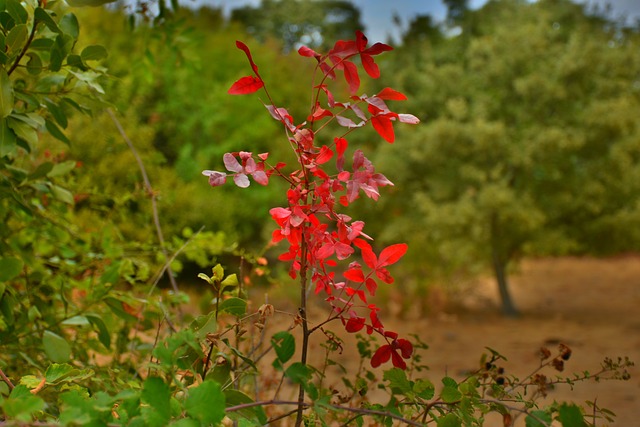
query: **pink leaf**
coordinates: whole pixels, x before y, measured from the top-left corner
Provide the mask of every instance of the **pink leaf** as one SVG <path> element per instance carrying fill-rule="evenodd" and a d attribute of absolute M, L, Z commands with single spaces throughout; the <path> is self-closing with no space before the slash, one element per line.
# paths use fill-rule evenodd
<path fill-rule="evenodd" d="M 234 181 L 237 186 L 241 188 L 247 188 L 250 184 L 249 178 L 244 174 L 236 174 L 234 177 Z"/>
<path fill-rule="evenodd" d="M 245 76 L 235 82 L 228 91 L 228 94 L 235 95 L 241 95 L 254 93 L 264 86 L 264 82 L 260 78 L 253 76 Z"/>
<path fill-rule="evenodd" d="M 410 114 L 398 114 L 398 120 L 403 123 L 413 124 L 417 124 L 421 121 L 416 117 Z"/>
<path fill-rule="evenodd" d="M 256 171 L 252 173 L 252 176 L 257 183 L 264 186 L 268 185 L 269 179 L 266 173 L 262 170 L 256 170 Z"/>
<path fill-rule="evenodd" d="M 243 170 L 242 166 L 240 164 L 233 154 L 229 153 L 225 153 L 223 157 L 223 161 L 227 170 L 234 172 L 242 172 Z"/>
<path fill-rule="evenodd" d="M 339 115 L 335 117 L 339 125 L 344 126 L 342 127 L 352 128 L 359 127 L 350 119 Z"/>
<path fill-rule="evenodd" d="M 202 174 L 209 177 L 209 184 L 214 187 L 222 185 L 226 183 L 226 178 L 227 174 L 222 172 L 208 170 L 204 170 Z"/>

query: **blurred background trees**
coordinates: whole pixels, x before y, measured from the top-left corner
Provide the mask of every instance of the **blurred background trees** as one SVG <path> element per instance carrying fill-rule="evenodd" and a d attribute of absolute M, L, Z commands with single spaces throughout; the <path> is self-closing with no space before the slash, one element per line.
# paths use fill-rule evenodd
<path fill-rule="evenodd" d="M 567 254 L 610 254 L 640 249 L 640 132 L 640 84 L 639 27 L 630 27 L 567 0 L 528 2 L 512 0 L 491 1 L 473 11 L 466 1 L 449 1 L 446 22 L 438 22 L 429 16 L 418 16 L 406 26 L 397 50 L 381 57 L 381 68 L 409 98 L 403 109 L 419 116 L 423 122 L 417 129 L 398 129 L 395 151 L 382 144 L 376 146 L 379 170 L 397 184 L 383 205 L 362 207 L 368 226 L 389 242 L 407 241 L 411 247 L 403 264 L 407 281 L 420 288 L 435 280 L 446 284 L 455 275 L 494 274 L 506 314 L 516 314 L 518 305 L 509 295 L 508 274 L 522 257 Z M 259 104 L 228 96 L 226 91 L 246 67 L 246 60 L 233 46 L 237 38 L 262 47 L 252 50 L 265 80 L 271 81 L 276 101 L 286 105 L 297 121 L 303 121 L 309 110 L 308 83 L 297 69 L 313 66 L 294 53 L 301 42 L 322 49 L 362 28 L 359 10 L 348 1 L 263 0 L 260 5 L 237 8 L 226 18 L 220 9 L 190 7 L 174 2 L 132 2 L 129 8 L 76 8 L 85 46 L 100 42 L 112 54 L 100 63 L 110 76 L 100 80 L 104 102 L 117 110 L 123 126 L 142 155 L 155 190 L 170 251 L 176 250 L 202 226 L 207 234 L 173 263 L 178 273 L 181 266 L 205 268 L 220 256 L 240 250 L 263 253 L 271 228 L 267 207 L 281 205 L 280 190 L 272 186 L 245 193 L 223 187 L 212 191 L 199 171 L 219 167 L 223 153 L 249 147 L 255 152 L 288 152 L 279 128 Z M 56 179 L 76 198 L 63 206 L 65 221 L 100 243 L 111 256 L 126 259 L 119 271 L 126 278 L 157 268 L 162 262 L 145 190 L 135 160 L 102 105 L 86 105 L 92 115 L 68 114 L 67 145 L 45 132 L 38 150 L 20 151 L 20 161 L 36 169 L 46 154 L 60 163 L 71 159 L 81 166 Z M 5 245 L 17 236 L 14 224 L 1 236 Z M 392 221 L 377 212 L 393 213 Z"/>

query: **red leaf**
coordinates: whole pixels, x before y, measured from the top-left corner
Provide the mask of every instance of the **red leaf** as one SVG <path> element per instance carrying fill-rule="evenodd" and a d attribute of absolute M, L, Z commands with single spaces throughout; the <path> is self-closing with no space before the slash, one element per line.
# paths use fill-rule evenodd
<path fill-rule="evenodd" d="M 392 143 L 394 142 L 395 138 L 394 132 L 391 120 L 387 117 L 383 115 L 371 117 L 371 122 L 374 128 L 387 142 Z"/>
<path fill-rule="evenodd" d="M 360 81 L 356 65 L 349 61 L 343 61 L 344 69 L 344 75 L 347 82 L 349 86 L 350 93 L 355 94 L 358 90 L 360 85 Z"/>
<path fill-rule="evenodd" d="M 356 30 L 356 44 L 358 51 L 363 51 L 366 47 L 368 40 L 366 36 L 360 30 Z"/>
<path fill-rule="evenodd" d="M 321 164 L 325 163 L 330 160 L 333 156 L 334 152 L 325 145 L 323 145 L 320 150 L 316 158 L 316 164 Z"/>
<path fill-rule="evenodd" d="M 371 296 L 375 296 L 375 295 L 377 288 L 377 284 L 375 280 L 371 278 L 368 278 L 365 283 L 368 290 Z"/>
<path fill-rule="evenodd" d="M 361 283 L 365 281 L 364 275 L 361 269 L 351 268 L 343 273 L 343 276 L 347 279 L 357 283 Z"/>
<path fill-rule="evenodd" d="M 391 346 L 387 344 L 379 348 L 374 354 L 371 360 L 371 366 L 375 368 L 386 362 L 390 359 L 392 352 Z"/>
<path fill-rule="evenodd" d="M 391 353 L 392 363 L 394 366 L 403 370 L 406 370 L 407 366 L 403 359 L 402 358 L 396 351 L 392 351 Z"/>
<path fill-rule="evenodd" d="M 253 76 L 245 76 L 240 79 L 234 83 L 228 91 L 229 94 L 234 95 L 241 95 L 254 93 L 264 86 L 264 82 L 260 78 Z"/>
<path fill-rule="evenodd" d="M 376 79 L 380 77 L 380 73 L 378 65 L 375 62 L 372 56 L 363 54 L 361 56 L 361 60 L 363 67 L 369 76 Z"/>
<path fill-rule="evenodd" d="M 348 332 L 353 333 L 360 331 L 363 328 L 365 324 L 365 318 L 361 317 L 353 317 L 349 319 L 348 320 L 345 326 L 345 330 Z"/>
<path fill-rule="evenodd" d="M 413 348 L 412 343 L 405 339 L 398 339 L 397 341 L 397 345 L 400 350 L 401 350 L 402 356 L 403 358 L 407 359 L 411 356 L 413 352 Z"/>
<path fill-rule="evenodd" d="M 389 246 L 381 251 L 378 261 L 378 267 L 384 267 L 396 263 L 406 252 L 408 248 L 408 245 L 404 243 L 400 243 Z"/>
<path fill-rule="evenodd" d="M 321 55 L 316 52 L 312 49 L 306 46 L 303 46 L 298 49 L 299 56 L 300 55 L 304 57 L 314 57 L 319 58 Z"/>
<path fill-rule="evenodd" d="M 376 55 L 381 53 L 385 51 L 390 51 L 394 49 L 390 46 L 386 44 L 378 42 L 369 48 L 363 51 L 363 53 L 370 55 Z"/>
<path fill-rule="evenodd" d="M 246 55 L 255 74 L 258 75 L 258 69 L 257 65 L 253 62 L 252 56 L 249 49 L 246 44 L 240 41 L 236 41 L 236 47 L 244 51 Z"/>
<path fill-rule="evenodd" d="M 402 93 L 395 90 L 387 87 L 381 91 L 375 96 L 377 97 L 384 100 L 396 100 L 400 101 L 407 100 L 407 97 L 403 94 Z"/>

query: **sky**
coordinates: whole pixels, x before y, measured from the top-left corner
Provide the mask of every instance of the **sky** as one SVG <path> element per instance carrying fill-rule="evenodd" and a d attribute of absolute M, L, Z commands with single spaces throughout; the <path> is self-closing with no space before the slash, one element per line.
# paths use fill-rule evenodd
<path fill-rule="evenodd" d="M 446 13 L 446 8 L 440 0 L 349 0 L 361 10 L 363 23 L 366 27 L 365 32 L 371 42 L 382 41 L 387 41 L 389 36 L 397 40 L 399 30 L 393 22 L 392 17 L 396 14 L 401 18 L 401 22 L 406 26 L 413 16 L 420 14 L 429 14 L 437 21 L 444 20 Z M 640 0 L 581 0 L 580 3 L 598 4 L 603 5 L 607 3 L 611 4 L 614 18 L 624 14 L 632 20 L 640 17 Z M 222 7 L 226 14 L 233 8 L 249 4 L 258 5 L 261 0 L 182 0 L 185 4 L 193 3 L 197 5 L 207 5 L 215 7 Z M 481 7 L 487 0 L 470 0 L 469 5 L 473 8 Z"/>

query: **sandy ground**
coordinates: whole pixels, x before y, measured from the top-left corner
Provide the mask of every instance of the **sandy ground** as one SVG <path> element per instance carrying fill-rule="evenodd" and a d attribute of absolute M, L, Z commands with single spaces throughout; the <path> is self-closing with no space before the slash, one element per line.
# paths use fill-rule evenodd
<path fill-rule="evenodd" d="M 517 274 L 511 277 L 513 296 L 523 315 L 518 319 L 505 319 L 497 313 L 497 292 L 491 279 L 467 286 L 457 297 L 437 293 L 428 298 L 427 305 L 435 305 L 430 314 L 410 313 L 401 318 L 385 318 L 385 325 L 391 330 L 418 334 L 430 347 L 424 354 L 424 361 L 431 368 L 427 375 L 435 384 L 445 375 L 463 379 L 464 373 L 478 368 L 480 355 L 489 347 L 494 348 L 509 359 L 503 365 L 507 372 L 521 378 L 539 366 L 538 349 L 546 344 L 554 353 L 559 342 L 566 343 L 574 351 L 562 374 L 597 371 L 605 357 L 627 356 L 638 365 L 629 369 L 632 378 L 627 381 L 581 382 L 571 391 L 566 385 L 549 392 L 548 401 L 570 401 L 581 404 L 589 400 L 616 413 L 617 417 L 613 424 L 600 419 L 596 426 L 640 426 L 640 256 L 632 255 L 607 259 L 573 258 L 539 259 L 525 261 Z M 349 367 L 349 351 L 356 351 L 346 342 L 342 360 Z M 394 311 L 393 303 L 399 298 L 388 298 L 388 311 Z M 515 426 L 524 426 L 524 418 L 516 418 Z M 497 419 L 485 425 L 502 425 L 502 421 Z M 556 371 L 548 370 L 547 374 L 556 375 Z"/>

